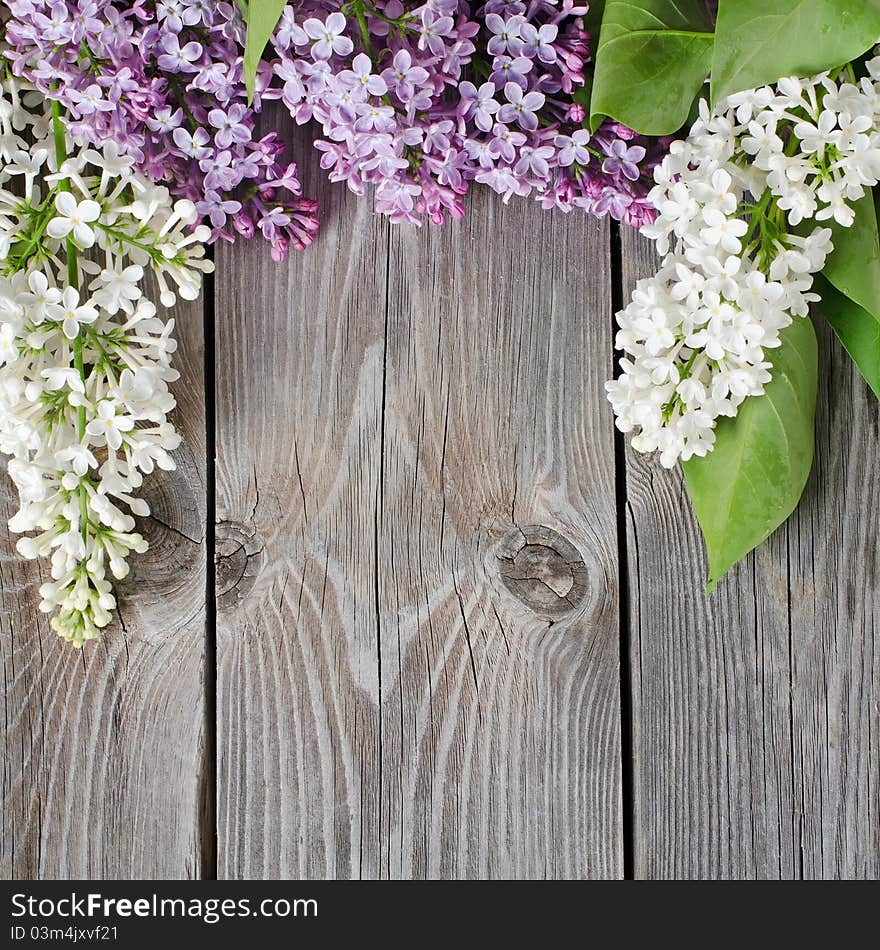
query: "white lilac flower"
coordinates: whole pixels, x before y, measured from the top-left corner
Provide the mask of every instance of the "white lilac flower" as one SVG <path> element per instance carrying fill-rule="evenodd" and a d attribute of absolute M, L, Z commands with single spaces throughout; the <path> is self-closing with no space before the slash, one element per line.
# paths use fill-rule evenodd
<path fill-rule="evenodd" d="M 11 324 L 6 323 L 0 326 L 0 366 L 13 363 L 17 360 L 19 355 L 17 334 Z"/>
<path fill-rule="evenodd" d="M 61 292 L 55 287 L 50 286 L 47 276 L 41 271 L 36 270 L 31 272 L 28 278 L 28 284 L 29 292 L 19 295 L 20 302 L 25 306 L 32 321 L 35 325 L 41 324 L 48 315 L 48 308 L 61 302 L 62 296 Z"/>
<path fill-rule="evenodd" d="M 0 451 L 11 457 L 7 468 L 19 494 L 20 507 L 10 520 L 10 530 L 21 535 L 16 549 L 26 558 L 50 558 L 52 580 L 41 587 L 41 609 L 52 615 L 51 626 L 76 646 L 96 636 L 110 621 L 116 602 L 107 573 L 118 579 L 127 576 L 129 554 L 146 551 L 146 542 L 136 530 L 135 518 L 149 514 L 149 507 L 136 495 L 146 473 L 175 468 L 171 455 L 181 441 L 167 417 L 176 404 L 167 386 L 178 377 L 169 362 L 174 351 L 173 320 L 162 321 L 143 284 L 148 271 L 156 275 L 162 306 L 173 306 L 178 294 L 192 300 L 211 265 L 204 257 L 205 228 L 194 228 L 195 209 L 191 201 L 172 201 L 166 189 L 149 185 L 111 145 L 100 151 L 72 142 L 61 119 L 55 120 L 34 92 L 22 93 L 11 80 L 0 85 Z M 4 187 L 11 175 L 33 176 L 31 197 L 24 203 Z M 66 154 L 56 155 L 55 131 L 65 140 Z M 96 259 L 84 259 L 77 250 L 92 247 Z"/>
<path fill-rule="evenodd" d="M 782 79 L 777 85 L 735 94 L 710 114 L 705 102 L 687 140 L 675 143 L 655 174 L 656 185 L 648 197 L 659 212 L 655 221 L 642 229 L 665 258 L 657 275 L 638 283 L 629 305 L 618 315 L 617 345 L 624 353 L 619 377 L 606 386 L 620 429 L 631 434 L 635 450 L 658 453 L 664 466 L 712 451 L 717 418 L 735 415 L 746 397 L 762 394 L 772 375 L 773 350 L 780 345 L 780 330 L 805 315 L 818 296 L 811 292 L 813 274 L 821 271 L 833 246 L 829 228 L 793 229 L 811 220 L 849 226 L 855 220 L 852 204 L 880 179 L 880 57 L 868 64 L 872 80 L 834 82 L 826 73 L 809 79 Z"/>
<path fill-rule="evenodd" d="M 101 213 L 101 206 L 95 201 L 88 199 L 78 202 L 70 192 L 62 192 L 56 197 L 55 208 L 58 214 L 50 220 L 46 228 L 47 233 L 51 238 L 59 239 L 71 234 L 78 247 L 85 249 L 92 247 L 95 242 L 95 234 L 90 225 L 96 221 Z"/>
<path fill-rule="evenodd" d="M 143 267 L 137 264 L 104 268 L 90 286 L 93 296 L 93 300 L 110 314 L 116 314 L 120 309 L 129 315 L 134 309 L 134 303 L 142 297 L 143 293 L 139 284 L 144 274 Z"/>
<path fill-rule="evenodd" d="M 63 333 L 70 341 L 78 336 L 81 325 L 91 325 L 97 320 L 98 312 L 96 308 L 88 305 L 80 305 L 80 294 L 74 287 L 67 286 L 63 293 L 59 304 L 50 304 L 45 308 L 48 317 L 61 323 Z"/>
<path fill-rule="evenodd" d="M 40 375 L 45 381 L 45 389 L 50 392 L 65 390 L 85 395 L 85 384 L 77 369 L 68 365 L 52 365 L 40 370 Z"/>

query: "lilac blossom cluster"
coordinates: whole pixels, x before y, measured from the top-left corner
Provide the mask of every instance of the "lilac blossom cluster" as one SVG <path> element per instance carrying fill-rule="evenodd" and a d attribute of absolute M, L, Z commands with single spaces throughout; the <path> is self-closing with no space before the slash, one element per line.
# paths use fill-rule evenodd
<path fill-rule="evenodd" d="M 490 0 L 484 3 L 441 0 L 405 4 L 399 0 L 350 0 L 344 4 L 315 0 L 301 0 L 286 7 L 273 39 L 272 85 L 261 90 L 263 98 L 279 97 L 300 124 L 315 118 L 325 133 L 316 143 L 332 181 L 344 181 L 357 195 L 374 185 L 376 209 L 396 221 L 439 223 L 463 215 L 463 197 L 472 181 L 488 185 L 508 201 L 512 195 L 536 197 L 546 208 L 581 209 L 639 226 L 652 222 L 655 212 L 647 197 L 654 169 L 666 152 L 667 141 L 646 139 L 612 121 L 589 133 L 585 86 L 589 73 L 589 36 L 583 24 L 588 5 L 574 0 Z"/>
<path fill-rule="evenodd" d="M 70 133 L 102 146 L 110 141 L 148 177 L 167 186 L 175 197 L 193 201 L 199 214 L 212 226 L 212 239 L 259 233 L 270 242 L 274 259 L 283 260 L 289 248 L 302 249 L 311 244 L 318 226 L 315 203 L 303 197 L 296 166 L 281 162 L 282 145 L 274 132 L 256 137 L 254 109 L 248 107 L 242 73 L 243 19 L 233 3 L 197 0 L 8 0 L 9 18 L 5 25 L 5 39 L 13 73 L 30 81 L 47 97 L 59 101 L 70 118 Z"/>

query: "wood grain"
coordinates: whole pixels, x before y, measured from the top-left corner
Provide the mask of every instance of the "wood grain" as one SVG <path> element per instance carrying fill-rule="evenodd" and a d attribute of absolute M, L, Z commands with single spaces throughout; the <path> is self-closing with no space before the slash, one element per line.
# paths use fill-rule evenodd
<path fill-rule="evenodd" d="M 629 616 L 634 749 L 635 871 L 637 877 L 742 878 L 871 878 L 880 874 L 880 730 L 880 606 L 876 536 L 880 497 L 878 403 L 827 330 L 820 327 L 820 391 L 817 424 L 817 461 L 801 505 L 787 526 L 731 572 L 708 600 L 702 592 L 707 563 L 680 474 L 664 472 L 654 461 L 627 450 L 626 507 L 630 602 Z M 624 293 L 628 295 L 637 277 L 650 273 L 656 264 L 646 241 L 623 233 Z"/>
<path fill-rule="evenodd" d="M 377 788 L 380 764 L 376 636 L 374 501 L 380 452 L 376 423 L 380 411 L 387 231 L 364 202 L 342 201 L 337 190 L 323 199 L 324 229 L 314 254 L 293 256 L 286 267 L 273 264 L 262 246 L 241 244 L 220 250 L 216 297 L 217 361 L 217 580 L 218 874 L 222 877 L 345 877 L 377 874 L 376 849 L 367 839 L 379 821 Z"/>
<path fill-rule="evenodd" d="M 880 495 L 878 403 L 826 328 L 819 327 L 821 369 L 816 466 L 794 519 L 704 598 L 705 555 L 680 476 L 627 450 L 621 497 L 626 559 L 618 564 L 613 436 L 602 385 L 611 370 L 611 288 L 608 226 L 477 192 L 464 222 L 439 229 L 390 228 L 362 201 L 326 184 L 311 150 L 305 152 L 306 191 L 322 198 L 323 230 L 317 246 L 283 266 L 272 264 L 260 242 L 220 248 L 216 296 L 216 551 L 217 669 L 209 668 L 211 615 L 205 604 L 207 470 L 201 309 L 178 308 L 178 421 L 186 440 L 177 472 L 147 481 L 155 515 L 144 526 L 153 547 L 121 586 L 121 623 L 80 654 L 61 644 L 36 610 L 35 593 L 46 567 L 16 558 L 9 534 L 0 531 L 0 646 L 4 718 L 0 812 L 0 874 L 4 877 L 191 877 L 213 873 L 215 791 L 220 877 L 505 878 L 620 877 L 624 861 L 618 637 L 622 614 L 632 719 L 632 847 L 635 876 L 647 878 L 875 878 L 880 876 L 880 603 L 876 538 Z M 655 264 L 647 245 L 622 230 L 624 293 Z M 12 490 L 4 478 L 0 516 L 12 512 Z M 217 673 L 216 725 L 209 696 Z"/>
<path fill-rule="evenodd" d="M 610 284 L 607 228 L 582 216 L 546 215 L 533 203 L 503 204 L 488 193 L 473 199 L 466 222 L 439 229 L 390 228 L 362 202 L 322 183 L 308 155 L 307 189 L 321 197 L 323 234 L 313 250 L 278 268 L 257 248 L 222 249 L 217 289 L 218 377 L 217 405 L 218 645 L 219 874 L 228 877 L 616 877 L 622 874 L 617 589 L 613 440 L 600 388 L 610 368 Z M 546 592 L 550 606 L 584 580 L 567 614 L 526 606 L 502 579 L 501 554 L 511 547 L 521 552 L 521 579 Z M 549 530 L 528 545 L 515 542 L 529 526 Z M 556 532 L 578 552 L 579 559 L 551 547 Z"/>
<path fill-rule="evenodd" d="M 7 878 L 138 878 L 197 877 L 202 871 L 203 806 L 208 783 L 203 674 L 205 647 L 205 437 L 202 310 L 198 304 L 177 307 L 178 367 L 183 377 L 174 387 L 179 403 L 174 420 L 185 436 L 185 447 L 177 453 L 178 472 L 156 474 L 145 480 L 145 493 L 155 514 L 140 525 L 152 548 L 145 556 L 133 558 L 131 575 L 116 587 L 121 607 L 118 621 L 80 652 L 60 641 L 37 609 L 39 584 L 48 577 L 46 565 L 20 560 L 4 524 L 14 510 L 14 490 L 4 472 L 0 506 L 4 527 L 0 534 L 0 643 L 4 718 L 0 812 L 0 876 Z"/>

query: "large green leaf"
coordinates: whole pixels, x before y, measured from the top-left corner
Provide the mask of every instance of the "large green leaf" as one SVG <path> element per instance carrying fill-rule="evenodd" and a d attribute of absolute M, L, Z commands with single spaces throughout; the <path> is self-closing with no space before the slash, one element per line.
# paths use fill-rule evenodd
<path fill-rule="evenodd" d="M 832 327 L 843 345 L 876 395 L 880 398 L 880 320 L 853 300 L 841 293 L 820 275 L 817 279 L 815 286 L 822 299 L 818 309 Z"/>
<path fill-rule="evenodd" d="M 606 0 L 596 59 L 591 106 L 591 126 L 594 130 L 605 116 L 611 117 L 644 134 L 658 135 L 675 133 L 686 121 L 693 101 L 704 82 L 710 66 L 712 51 L 712 25 L 704 0 Z"/>
<path fill-rule="evenodd" d="M 720 0 L 712 65 L 712 102 L 716 102 L 733 93 L 770 83 L 789 75 L 807 76 L 843 65 L 868 50 L 880 36 L 880 0 L 736 0 Z"/>
<path fill-rule="evenodd" d="M 286 4 L 286 0 L 249 0 L 247 11 L 247 32 L 243 68 L 249 104 L 253 97 L 257 70 L 265 48 L 277 25 Z"/>
<path fill-rule="evenodd" d="M 834 249 L 827 259 L 823 274 L 838 290 L 880 320 L 880 240 L 873 196 L 870 191 L 852 206 L 856 213 L 854 224 L 848 228 L 832 223 Z"/>
<path fill-rule="evenodd" d="M 880 397 L 880 242 L 874 196 L 869 193 L 854 205 L 856 213 L 854 224 L 849 229 L 834 224 L 834 250 L 827 260 L 822 281 L 816 286 L 823 298 L 820 309 L 876 394 Z"/>
<path fill-rule="evenodd" d="M 796 317 L 794 323 L 781 333 L 782 346 L 769 352 L 773 365 L 773 377 L 763 396 L 747 398 L 734 419 L 723 419 L 717 424 L 715 449 L 704 458 L 694 458 L 683 464 L 687 487 L 707 546 L 709 561 L 708 593 L 731 566 L 760 544 L 793 512 L 803 491 L 812 465 L 814 445 L 814 424 L 817 383 L 817 342 L 810 320 Z"/>

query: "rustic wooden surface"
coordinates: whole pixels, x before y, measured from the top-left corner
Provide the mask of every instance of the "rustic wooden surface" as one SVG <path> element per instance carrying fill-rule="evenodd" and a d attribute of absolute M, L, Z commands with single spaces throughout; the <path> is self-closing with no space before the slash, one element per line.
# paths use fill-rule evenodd
<path fill-rule="evenodd" d="M 700 590 L 706 563 L 698 528 L 690 511 L 680 472 L 669 473 L 628 449 L 626 453 L 626 519 L 633 738 L 633 838 L 636 877 L 878 878 L 880 871 L 880 564 L 876 550 L 880 503 L 880 406 L 831 333 L 819 323 L 820 369 L 816 463 L 801 504 L 788 524 L 732 571 L 708 600 Z M 623 235 L 623 276 L 626 287 L 652 271 L 655 261 L 649 243 L 632 233 Z"/>
<path fill-rule="evenodd" d="M 221 876 L 444 877 L 615 877 L 622 872 L 614 442 L 601 404 L 601 386 L 610 369 L 610 265 L 607 227 L 581 217 L 543 216 L 522 202 L 505 207 L 483 195 L 465 223 L 442 229 L 391 229 L 362 202 L 336 188 L 329 194 L 318 251 L 278 269 L 257 246 L 222 250 L 217 297 L 217 510 L 222 594 L 218 603 L 218 872 Z M 577 549 L 587 581 L 578 601 L 563 602 L 574 578 L 559 576 L 560 590 L 521 590 L 531 607 L 502 582 L 501 546 L 531 526 L 558 533 Z M 553 559 L 553 540 L 530 544 Z M 547 259 L 547 246 L 568 247 L 569 254 Z"/>
<path fill-rule="evenodd" d="M 204 308 L 181 308 L 177 422 L 187 436 L 178 471 L 150 481 L 154 515 L 143 527 L 154 545 L 121 588 L 121 622 L 80 654 L 60 644 L 35 609 L 41 566 L 20 561 L 6 532 L 0 532 L 0 640 L 4 717 L 0 873 L 5 877 L 699 877 L 880 877 L 880 605 L 876 535 L 880 495 L 880 410 L 836 343 L 823 331 L 817 465 L 795 519 L 704 598 L 704 554 L 679 476 L 631 453 L 615 435 L 602 387 L 612 368 L 612 305 L 652 263 L 640 239 L 578 215 L 545 214 L 536 205 L 474 194 L 465 221 L 440 229 L 391 228 L 338 186 L 327 186 L 306 154 L 306 189 L 322 201 L 323 229 L 316 247 L 278 267 L 257 244 L 218 248 L 219 271 Z M 1 515 L 9 517 L 12 491 L 5 481 Z"/>
<path fill-rule="evenodd" d="M 186 441 L 177 458 L 178 471 L 145 481 L 145 492 L 154 514 L 140 526 L 152 549 L 140 559 L 133 558 L 131 577 L 119 588 L 121 611 L 103 637 L 78 651 L 62 643 L 38 609 L 38 585 L 48 578 L 48 565 L 19 559 L 4 524 L 14 510 L 14 489 L 4 474 L 0 507 L 0 660 L 3 670 L 3 728 L 0 872 L 4 878 L 137 878 L 199 876 L 206 869 L 206 802 L 212 785 L 205 703 L 206 607 L 206 484 L 203 314 L 197 304 L 177 308 L 178 350 L 175 359 L 183 380 L 175 387 L 179 405 L 174 417 Z"/>

